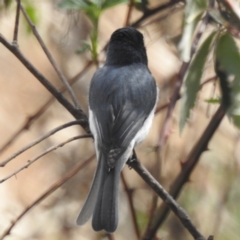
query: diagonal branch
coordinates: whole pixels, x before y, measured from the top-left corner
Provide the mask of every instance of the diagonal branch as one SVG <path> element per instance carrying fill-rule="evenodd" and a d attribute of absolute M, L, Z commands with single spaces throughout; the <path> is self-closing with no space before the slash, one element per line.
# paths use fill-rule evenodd
<path fill-rule="evenodd" d="M 135 233 L 137 239 L 140 239 L 140 233 L 139 228 L 137 222 L 136 212 L 134 208 L 133 197 L 132 198 L 133 192 L 133 190 L 129 188 L 129 187 L 126 181 L 123 171 L 121 173 L 121 178 L 124 188 L 125 191 L 127 196 L 128 201 L 131 214 L 133 224 Z"/>
<path fill-rule="evenodd" d="M 156 163 L 156 171 L 160 173 L 160 164 L 158 161 L 162 162 L 161 161 L 161 150 L 162 148 L 166 143 L 169 136 L 169 130 L 171 122 L 172 116 L 176 103 L 180 97 L 180 90 L 186 73 L 190 65 L 191 61 L 191 60 L 197 49 L 198 44 L 202 35 L 204 32 L 209 21 L 210 17 L 208 13 L 207 12 L 205 16 L 202 20 L 199 25 L 197 31 L 196 29 L 196 34 L 191 47 L 190 58 L 191 59 L 187 62 L 183 62 L 177 77 L 174 90 L 169 103 L 167 111 L 161 131 L 159 137 L 158 143 L 156 147 L 157 160 Z M 157 204 L 156 205 L 157 200 L 157 196 L 153 194 L 152 206 L 150 214 L 148 226 L 145 235 L 148 235 L 148 231 L 153 232 L 149 229 L 151 229 L 151 225 L 153 224 L 153 215 L 155 211 Z M 209 0 L 209 7 L 211 7 L 215 4 L 213 0 Z"/>
<path fill-rule="evenodd" d="M 0 167 L 3 167 L 12 160 L 18 156 L 22 153 L 39 143 L 50 136 L 65 128 L 75 125 L 79 124 L 79 121 L 77 120 L 62 125 L 58 127 L 53 129 L 47 133 L 37 139 L 24 147 L 18 151 L 13 154 L 9 157 L 0 163 Z"/>
<path fill-rule="evenodd" d="M 212 137 L 222 120 L 225 115 L 226 111 L 225 107 L 221 105 L 209 123 L 207 127 L 203 133 L 201 137 L 192 150 L 187 158 L 187 160 L 183 163 L 181 171 L 173 183 L 169 193 L 172 197 L 176 199 L 180 193 L 184 185 L 189 179 L 191 173 L 198 162 L 201 155 L 207 148 L 208 144 Z M 152 239 L 155 235 L 158 229 L 167 217 L 169 212 L 169 208 L 164 204 L 162 204 L 157 211 L 150 227 L 146 233 L 144 239 Z"/>
<path fill-rule="evenodd" d="M 78 120 L 82 120 L 80 125 L 89 133 L 89 127 L 87 118 L 84 112 L 80 109 L 78 109 L 72 106 L 72 105 L 50 82 L 28 61 L 19 49 L 19 48 L 12 44 L 7 40 L 5 38 L 1 33 L 0 36 L 0 42 L 10 51 L 15 55 L 30 72 L 37 78 L 40 82 L 58 101 L 60 103 Z"/>
<path fill-rule="evenodd" d="M 32 115 L 27 117 L 22 125 L 12 136 L 0 149 L 0 153 L 6 149 L 23 131 L 28 129 L 35 120 L 42 115 L 55 100 L 55 98 L 52 94 L 49 99 L 33 114 Z M 75 83 L 78 79 L 84 75 L 87 70 L 91 67 L 92 63 L 92 61 L 88 61 L 81 71 L 68 81 L 71 84 Z M 60 87 L 60 92 L 63 93 L 66 91 L 66 87 L 65 86 L 61 86 L 63 87 Z"/>
<path fill-rule="evenodd" d="M 17 4 L 16 11 L 15 24 L 14 28 L 13 43 L 16 45 L 18 45 L 18 36 L 19 22 L 20 12 L 21 0 L 16 0 Z"/>
<path fill-rule="evenodd" d="M 49 148 L 45 151 L 41 153 L 35 157 L 33 158 L 28 160 L 24 165 L 13 172 L 4 178 L 0 180 L 0 183 L 2 183 L 15 175 L 21 171 L 27 168 L 33 163 L 43 156 L 57 149 L 58 148 L 62 147 L 66 144 L 70 142 L 75 140 L 85 138 L 89 138 L 93 136 L 90 134 L 85 134 L 87 135 L 83 135 L 72 137 L 61 143 L 56 145 Z"/>
<path fill-rule="evenodd" d="M 22 212 L 16 219 L 12 221 L 10 226 L 6 229 L 0 238 L 0 240 L 2 240 L 8 235 L 9 235 L 13 227 L 27 214 L 30 210 L 41 202 L 46 198 L 52 193 L 56 190 L 75 175 L 82 169 L 86 167 L 92 160 L 94 157 L 94 155 L 80 162 L 76 165 L 69 171 L 59 180 L 55 183 L 46 191 L 37 199 Z"/>
<path fill-rule="evenodd" d="M 32 22 L 27 13 L 22 5 L 20 5 L 21 10 L 24 16 L 27 21 L 33 32 L 33 33 L 37 39 L 47 57 L 58 75 L 62 82 L 65 86 L 69 94 L 72 99 L 73 103 L 74 103 L 76 108 L 80 108 L 80 106 L 78 100 L 75 95 L 69 83 L 66 79 L 65 77 L 58 66 L 57 65 L 51 54 L 43 41 L 37 30 L 35 26 Z"/>
<path fill-rule="evenodd" d="M 206 240 L 206 238 L 199 232 L 190 219 L 186 212 L 172 197 L 159 183 L 148 171 L 136 158 L 135 160 L 131 161 L 128 162 L 128 165 L 136 171 L 140 176 L 154 191 L 164 202 L 165 205 L 169 207 L 178 218 L 193 237 L 197 240 Z M 154 239 L 154 235 L 150 238 L 143 238 L 144 240 L 146 239 L 147 240 Z"/>
<path fill-rule="evenodd" d="M 138 27 L 140 24 L 142 22 L 147 18 L 161 11 L 163 11 L 177 4 L 181 3 L 185 3 L 187 1 L 183 0 L 172 0 L 166 3 L 162 4 L 159 6 L 153 9 L 148 9 L 144 12 L 143 16 L 138 19 L 138 20 L 131 24 L 132 27 Z"/>

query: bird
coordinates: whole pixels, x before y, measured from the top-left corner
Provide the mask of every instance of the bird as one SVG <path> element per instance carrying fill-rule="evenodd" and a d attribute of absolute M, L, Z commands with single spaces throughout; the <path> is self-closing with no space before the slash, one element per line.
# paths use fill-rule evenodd
<path fill-rule="evenodd" d="M 131 156 L 135 146 L 144 140 L 150 129 L 154 117 L 154 113 L 158 98 L 158 88 L 155 80 L 148 67 L 148 60 L 145 47 L 143 34 L 139 31 L 132 27 L 125 27 L 116 30 L 112 34 L 108 45 L 105 64 L 95 72 L 90 83 L 89 94 L 89 121 L 90 129 L 93 135 L 97 161 L 97 165 L 90 191 L 77 219 L 77 225 L 84 225 L 92 216 L 92 227 L 94 231 L 104 230 L 111 233 L 117 229 L 118 223 L 119 188 L 121 171 L 127 161 Z"/>

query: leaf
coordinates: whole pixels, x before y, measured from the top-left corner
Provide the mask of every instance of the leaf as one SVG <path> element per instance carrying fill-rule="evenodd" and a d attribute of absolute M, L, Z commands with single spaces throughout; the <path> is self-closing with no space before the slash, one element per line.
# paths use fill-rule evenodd
<path fill-rule="evenodd" d="M 185 8 L 184 25 L 183 33 L 182 36 L 181 40 L 179 44 L 179 49 L 181 53 L 181 57 L 183 61 L 188 62 L 190 58 L 190 54 L 193 36 L 194 33 L 197 25 L 200 20 L 207 9 L 207 0 L 197 0 L 193 1 L 191 0 L 187 0 L 187 4 Z"/>
<path fill-rule="evenodd" d="M 102 6 L 103 11 L 104 10 L 115 6 L 120 4 L 129 3 L 129 0 L 108 0 L 104 1 L 104 2 Z"/>
<path fill-rule="evenodd" d="M 222 99 L 216 98 L 209 98 L 211 99 L 206 99 L 205 102 L 212 104 L 220 104 L 221 100 Z"/>
<path fill-rule="evenodd" d="M 240 55 L 239 50 L 233 38 L 230 34 L 226 32 L 220 37 L 217 43 L 216 50 L 215 55 L 216 53 L 216 58 L 217 64 L 216 71 L 219 76 L 221 89 L 223 97 L 229 98 L 230 106 L 228 112 L 229 115 L 232 119 L 234 124 L 240 129 Z"/>
<path fill-rule="evenodd" d="M 210 34 L 200 47 L 195 56 L 189 68 L 184 85 L 184 89 L 182 101 L 182 107 L 180 115 L 180 132 L 182 132 L 186 122 L 190 115 L 190 111 L 195 105 L 196 97 L 198 92 L 200 88 L 200 83 L 204 69 L 205 63 L 214 40 L 216 35 L 216 32 L 212 32 L 214 33 Z"/>

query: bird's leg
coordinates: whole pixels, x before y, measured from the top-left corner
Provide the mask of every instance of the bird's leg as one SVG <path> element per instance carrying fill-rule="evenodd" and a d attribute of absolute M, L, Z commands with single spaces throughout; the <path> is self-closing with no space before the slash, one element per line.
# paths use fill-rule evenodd
<path fill-rule="evenodd" d="M 138 161 L 138 160 L 135 149 L 133 149 L 133 151 L 132 156 L 130 156 L 126 163 L 127 163 L 127 164 L 131 170 L 131 164 L 136 161 Z"/>

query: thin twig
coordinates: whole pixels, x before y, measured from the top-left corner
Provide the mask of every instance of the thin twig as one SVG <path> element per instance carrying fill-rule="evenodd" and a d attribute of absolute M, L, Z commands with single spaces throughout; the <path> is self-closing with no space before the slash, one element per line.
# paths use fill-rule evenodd
<path fill-rule="evenodd" d="M 129 26 L 130 25 L 130 21 L 133 8 L 134 4 L 134 0 L 130 0 L 128 7 L 127 14 L 124 26 Z"/>
<path fill-rule="evenodd" d="M 161 105 L 162 106 L 157 107 L 155 111 L 155 114 L 157 114 L 168 107 L 170 103 L 170 101 L 166 103 Z M 212 76 L 214 77 L 211 77 L 207 79 L 203 82 L 201 83 L 200 88 L 201 88 L 205 85 L 213 81 L 218 77 L 216 76 Z M 178 97 L 177 101 L 178 100 L 182 97 L 181 96 L 179 93 Z"/>
<path fill-rule="evenodd" d="M 27 214 L 30 210 L 41 202 L 57 189 L 61 186 L 76 174 L 82 169 L 86 167 L 92 160 L 94 157 L 94 155 L 80 162 L 76 165 L 69 171 L 59 180 L 55 183 L 37 199 L 30 205 L 26 208 L 24 210 L 16 219 L 12 221 L 10 226 L 6 229 L 0 238 L 0 240 L 2 240 L 8 235 L 9 235 L 13 227 Z"/>
<path fill-rule="evenodd" d="M 80 109 L 75 108 L 56 88 L 52 85 L 50 81 L 43 76 L 29 61 L 16 46 L 12 44 L 1 34 L 0 35 L 0 42 L 10 51 L 18 58 L 27 69 L 31 72 L 52 95 L 70 112 L 77 120 L 82 120 L 81 125 L 85 130 L 88 134 L 90 132 L 87 118 L 85 113 Z"/>
<path fill-rule="evenodd" d="M 127 197 L 128 201 L 131 214 L 133 224 L 136 237 L 136 239 L 140 239 L 140 235 L 139 226 L 138 228 L 136 213 L 134 208 L 133 197 L 132 199 L 133 190 L 129 188 L 128 184 L 127 183 L 123 172 L 121 172 L 121 177 L 125 192 L 126 192 Z"/>
<path fill-rule="evenodd" d="M 186 161 L 182 165 L 182 169 L 181 171 L 173 183 L 170 189 L 169 194 L 175 199 L 177 198 L 181 191 L 184 185 L 189 179 L 191 173 L 198 162 L 200 157 L 203 152 L 207 150 L 208 144 L 223 118 L 225 116 L 226 110 L 224 106 L 220 105 L 219 109 L 215 113 L 201 137 L 192 150 L 188 156 Z M 151 226 L 145 234 L 144 240 L 151 239 L 154 237 L 156 233 L 158 228 L 159 228 L 166 218 L 169 212 L 169 208 L 162 204 L 156 212 L 155 217 L 152 222 Z"/>
<path fill-rule="evenodd" d="M 83 135 L 72 137 L 61 143 L 51 147 L 46 150 L 35 157 L 31 159 L 30 159 L 22 166 L 4 178 L 0 180 L 0 183 L 2 183 L 8 179 L 15 175 L 24 169 L 28 168 L 30 165 L 43 156 L 59 148 L 64 146 L 66 144 L 70 142 L 75 140 L 85 138 L 89 138 L 93 136 L 90 134 L 85 134 L 87 135 Z"/>
<path fill-rule="evenodd" d="M 165 144 L 166 143 L 169 136 L 169 132 L 172 116 L 176 103 L 180 97 L 180 90 L 186 73 L 190 65 L 191 61 L 192 58 L 195 53 L 200 39 L 204 31 L 205 30 L 209 20 L 209 15 L 207 12 L 205 16 L 202 20 L 197 30 L 191 49 L 190 60 L 187 62 L 183 62 L 177 77 L 174 90 L 170 100 L 165 118 L 159 137 L 158 143 L 156 147 L 156 151 L 158 151 L 158 161 L 162 161 L 160 153 L 162 148 Z M 155 207 L 157 206 L 156 201 L 156 195 L 153 195 L 153 201 L 152 199 L 153 206 L 152 206 L 150 214 L 153 214 L 155 211 Z M 149 218 L 148 229 L 147 227 L 146 234 L 150 231 L 150 230 L 153 219 L 154 219 L 152 215 L 150 215 Z M 157 165 L 159 169 L 158 170 L 156 166 L 156 171 L 160 171 L 160 164 L 156 162 Z"/>
<path fill-rule="evenodd" d="M 115 234 L 107 233 L 106 234 L 107 238 L 110 240 L 115 240 L 114 235 Z M 1 239 L 0 238 L 0 240 L 1 240 Z"/>
<path fill-rule="evenodd" d="M 178 218 L 193 237 L 197 240 L 206 240 L 206 238 L 199 232 L 190 219 L 186 212 L 172 197 L 159 183 L 137 159 L 136 159 L 132 161 L 128 161 L 128 165 L 136 171 L 140 176 L 158 195 L 164 202 L 172 211 Z M 153 239 L 154 237 L 153 235 L 152 238 L 143 238 L 146 239 Z"/>
<path fill-rule="evenodd" d="M 52 94 L 49 99 L 33 114 L 30 116 L 26 117 L 24 123 L 19 128 L 11 137 L 0 149 L 0 153 L 4 151 L 16 138 L 20 136 L 21 133 L 25 130 L 29 129 L 29 128 L 33 122 L 45 112 L 51 104 L 55 101 L 55 98 Z M 84 75 L 87 70 L 88 72 L 88 70 L 92 64 L 92 61 L 88 61 L 81 71 L 68 81 L 71 84 L 75 83 L 78 79 Z M 59 89 L 61 93 L 64 93 L 66 91 L 66 87 L 64 85 Z"/>
<path fill-rule="evenodd" d="M 148 9 L 144 12 L 143 16 L 138 19 L 138 20 L 131 24 L 132 27 L 138 27 L 140 24 L 142 22 L 147 18 L 155 14 L 160 12 L 161 11 L 165 10 L 177 4 L 181 3 L 185 3 L 187 1 L 183 0 L 172 0 L 166 3 L 162 4 L 159 6 L 153 9 Z"/>
<path fill-rule="evenodd" d="M 0 167 L 3 167 L 12 160 L 18 156 L 22 153 L 39 143 L 50 136 L 65 128 L 75 125 L 79 124 L 81 122 L 77 120 L 62 125 L 58 127 L 53 129 L 47 133 L 43 135 L 34 141 L 22 148 L 0 163 Z"/>
<path fill-rule="evenodd" d="M 48 49 L 42 39 L 37 30 L 35 26 L 29 17 L 27 13 L 22 5 L 20 5 L 21 10 L 24 16 L 32 30 L 39 43 L 47 57 L 58 75 L 64 85 L 65 85 L 68 92 L 71 97 L 74 104 L 77 109 L 80 108 L 80 105 L 77 98 L 74 93 L 69 83 L 66 79 L 65 77 L 56 63 Z"/>
<path fill-rule="evenodd" d="M 19 22 L 20 12 L 21 0 L 16 0 L 17 3 L 16 12 L 15 25 L 14 30 L 13 41 L 13 45 L 14 43 L 17 47 L 18 45 L 18 36 Z"/>

